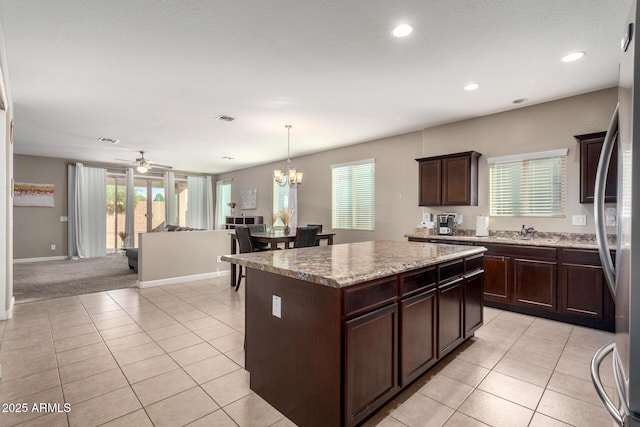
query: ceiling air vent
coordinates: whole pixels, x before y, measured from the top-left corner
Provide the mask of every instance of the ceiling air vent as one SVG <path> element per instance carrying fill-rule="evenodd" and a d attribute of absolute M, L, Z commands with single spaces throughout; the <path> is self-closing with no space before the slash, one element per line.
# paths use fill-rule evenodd
<path fill-rule="evenodd" d="M 219 120 L 230 122 L 234 121 L 235 119 L 234 117 L 228 116 L 223 114 L 218 116 L 217 115 L 216 119 Z"/>
<path fill-rule="evenodd" d="M 113 144 L 117 144 L 119 141 L 118 139 L 114 139 L 105 137 L 102 137 L 98 138 L 98 141 L 101 142 Z"/>

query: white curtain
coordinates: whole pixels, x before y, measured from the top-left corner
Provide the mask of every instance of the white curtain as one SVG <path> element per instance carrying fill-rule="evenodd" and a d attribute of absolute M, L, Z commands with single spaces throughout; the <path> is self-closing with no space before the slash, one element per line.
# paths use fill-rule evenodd
<path fill-rule="evenodd" d="M 291 217 L 289 225 L 292 230 L 296 229 L 298 222 L 298 214 L 297 191 L 297 186 L 289 187 L 289 195 L 288 199 L 289 205 L 289 209 L 293 211 L 293 215 Z"/>
<path fill-rule="evenodd" d="M 215 216 L 214 229 L 218 230 L 224 228 L 225 220 L 224 210 L 221 205 L 223 198 L 223 187 L 224 181 L 216 181 L 216 197 Z"/>
<path fill-rule="evenodd" d="M 164 172 L 165 212 L 165 225 L 173 225 L 178 223 L 176 216 L 175 189 L 175 179 L 174 172 L 166 171 L 168 172 Z"/>
<path fill-rule="evenodd" d="M 187 189 L 189 197 L 188 203 L 187 222 L 187 226 L 195 228 L 206 229 L 213 229 L 214 222 L 213 207 L 213 189 L 211 176 L 205 177 L 187 177 Z"/>
<path fill-rule="evenodd" d="M 101 168 L 84 167 L 82 163 L 76 163 L 74 173 L 69 173 L 69 200 L 69 228 L 74 230 L 69 232 L 69 257 L 77 257 L 82 258 L 97 257 L 106 255 L 106 170 Z"/>
<path fill-rule="evenodd" d="M 123 243 L 125 247 L 131 247 L 135 246 L 135 211 L 135 203 L 134 172 L 133 168 L 128 168 L 126 172 L 126 191 L 125 210 L 125 231 L 128 235 L 127 239 Z"/>

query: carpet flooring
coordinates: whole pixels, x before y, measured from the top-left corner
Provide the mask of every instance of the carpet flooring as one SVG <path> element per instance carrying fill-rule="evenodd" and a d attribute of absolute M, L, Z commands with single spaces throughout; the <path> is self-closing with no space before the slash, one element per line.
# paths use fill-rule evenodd
<path fill-rule="evenodd" d="M 127 258 L 120 253 L 103 257 L 73 260 L 51 261 L 13 264 L 14 292 L 15 302 L 19 303 L 99 292 L 136 286 L 137 272 L 129 269 Z"/>

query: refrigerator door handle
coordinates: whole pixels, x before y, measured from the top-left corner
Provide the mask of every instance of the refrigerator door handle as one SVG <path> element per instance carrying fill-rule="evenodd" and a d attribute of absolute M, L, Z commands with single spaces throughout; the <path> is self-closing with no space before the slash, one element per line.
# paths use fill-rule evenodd
<path fill-rule="evenodd" d="M 623 426 L 623 415 L 621 415 L 621 411 L 617 408 L 611 399 L 607 394 L 600 377 L 600 366 L 609 353 L 613 352 L 615 346 L 615 342 L 612 342 L 601 347 L 594 356 L 591 362 L 591 377 L 597 393 L 609 414 L 613 417 L 615 421 L 619 426 Z M 616 381 L 618 379 L 616 375 Z"/>
<path fill-rule="evenodd" d="M 606 280 L 612 296 L 615 300 L 615 270 L 612 258 L 608 248 L 604 217 L 604 203 L 606 182 L 609 165 L 614 145 L 618 131 L 618 115 L 619 105 L 616 105 L 615 110 L 610 122 L 603 144 L 598 164 L 595 183 L 594 196 L 594 214 L 596 238 L 599 253 Z"/>

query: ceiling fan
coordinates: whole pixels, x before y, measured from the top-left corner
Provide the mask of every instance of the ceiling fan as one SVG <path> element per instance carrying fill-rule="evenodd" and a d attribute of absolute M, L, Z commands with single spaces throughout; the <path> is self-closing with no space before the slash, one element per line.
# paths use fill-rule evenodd
<path fill-rule="evenodd" d="M 117 160 L 124 161 L 132 164 L 137 165 L 136 170 L 140 173 L 145 173 L 152 169 L 161 169 L 165 170 L 172 169 L 172 166 L 165 165 L 159 164 L 156 162 L 151 160 L 145 159 L 144 155 L 144 151 L 139 151 L 140 157 L 136 158 L 135 161 L 128 160 L 124 159 L 115 159 Z"/>

